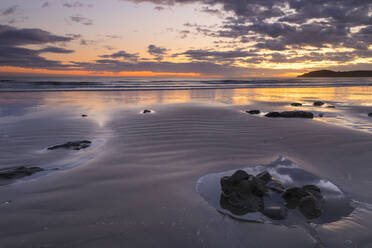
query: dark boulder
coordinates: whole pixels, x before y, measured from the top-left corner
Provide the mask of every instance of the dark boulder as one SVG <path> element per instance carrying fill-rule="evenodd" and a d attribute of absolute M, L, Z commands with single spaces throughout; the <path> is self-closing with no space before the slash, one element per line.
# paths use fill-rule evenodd
<path fill-rule="evenodd" d="M 246 214 L 250 212 L 255 212 L 260 211 L 262 210 L 264 205 L 263 200 L 263 199 L 256 196 L 249 197 L 248 199 L 242 199 L 237 196 L 238 195 L 232 194 L 231 197 L 226 197 L 222 194 L 221 193 L 220 200 L 220 206 L 223 208 L 228 210 L 234 214 L 238 215 L 242 215 Z"/>
<path fill-rule="evenodd" d="M 287 208 L 286 208 L 282 206 L 273 206 L 271 207 L 265 207 L 263 211 L 262 212 L 264 215 L 274 220 L 284 220 L 287 215 Z"/>
<path fill-rule="evenodd" d="M 258 211 L 263 208 L 264 203 L 262 198 L 267 190 L 265 186 L 263 181 L 259 179 L 254 176 L 248 174 L 242 170 L 237 170 L 233 175 L 229 176 L 222 177 L 220 180 L 222 192 L 221 197 L 221 206 L 226 209 L 230 209 L 232 213 L 241 214 L 251 212 Z"/>
<path fill-rule="evenodd" d="M 316 199 L 321 200 L 323 199 L 323 196 L 322 196 L 320 188 L 314 185 L 306 185 L 302 187 L 304 190 L 312 194 Z"/>
<path fill-rule="evenodd" d="M 317 101 L 312 104 L 315 106 L 322 106 L 326 103 L 319 101 Z"/>
<path fill-rule="evenodd" d="M 297 107 L 302 106 L 302 103 L 291 103 L 291 106 L 293 106 Z"/>
<path fill-rule="evenodd" d="M 291 209 L 292 209 L 296 208 L 299 204 L 301 199 L 310 195 L 311 194 L 302 188 L 298 187 L 294 187 L 292 188 L 286 189 L 283 195 L 282 195 L 286 202 L 286 206 Z"/>
<path fill-rule="evenodd" d="M 33 174 L 45 170 L 39 167 L 28 167 L 20 166 L 22 167 L 18 167 L 10 169 L 0 170 L 0 179 L 13 179 L 20 178 L 32 175 Z"/>
<path fill-rule="evenodd" d="M 237 170 L 230 178 L 231 182 L 236 185 L 237 184 L 242 180 L 248 179 L 250 176 L 249 174 L 242 170 Z"/>
<path fill-rule="evenodd" d="M 85 114 L 83 114 L 82 113 L 81 117 L 85 118 L 89 116 Z"/>
<path fill-rule="evenodd" d="M 92 142 L 87 140 L 82 140 L 84 141 L 79 141 L 69 142 L 59 145 L 53 146 L 48 148 L 48 150 L 52 150 L 61 149 L 79 150 L 87 148 L 91 145 Z"/>
<path fill-rule="evenodd" d="M 263 171 L 265 172 L 262 172 L 256 175 L 256 177 L 266 184 L 273 179 L 272 178 L 272 177 L 268 171 Z"/>
<path fill-rule="evenodd" d="M 253 176 L 250 179 L 252 182 L 254 186 L 253 191 L 252 189 L 252 194 L 259 197 L 263 197 L 267 191 L 267 189 L 264 183 L 259 179 Z"/>
<path fill-rule="evenodd" d="M 293 209 L 298 208 L 305 217 L 309 219 L 318 218 L 322 214 L 323 198 L 320 190 L 317 186 L 313 185 L 306 185 L 301 188 L 297 187 L 291 188 L 286 190 L 283 196 L 287 204 L 286 205 L 288 208 Z"/>
<path fill-rule="evenodd" d="M 304 111 L 285 111 L 283 112 L 271 112 L 265 115 L 266 117 L 275 118 L 281 117 L 282 118 L 312 118 L 314 117 L 313 113 Z"/>
<path fill-rule="evenodd" d="M 153 111 L 146 109 L 141 112 L 144 114 L 151 113 Z"/>
<path fill-rule="evenodd" d="M 312 195 L 311 195 L 301 199 L 298 207 L 300 211 L 306 218 L 311 219 L 317 218 L 321 216 L 322 212 L 322 202 L 317 199 Z"/>
<path fill-rule="evenodd" d="M 368 116 L 371 117 L 372 117 L 372 113 L 368 113 Z"/>
<path fill-rule="evenodd" d="M 258 114 L 260 114 L 260 110 L 250 110 L 248 111 L 245 112 L 253 115 Z"/>

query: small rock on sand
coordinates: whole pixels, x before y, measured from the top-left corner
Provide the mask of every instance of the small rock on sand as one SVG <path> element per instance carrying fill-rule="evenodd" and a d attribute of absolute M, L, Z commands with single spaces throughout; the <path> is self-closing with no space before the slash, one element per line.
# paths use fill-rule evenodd
<path fill-rule="evenodd" d="M 83 114 L 82 113 L 81 117 L 85 118 L 89 116 L 85 114 Z"/>
<path fill-rule="evenodd" d="M 54 150 L 62 148 L 64 149 L 79 150 L 84 149 L 90 147 L 90 146 L 92 142 L 87 140 L 82 140 L 84 141 L 79 141 L 69 142 L 59 145 L 53 146 L 48 148 L 48 150 Z"/>
<path fill-rule="evenodd" d="M 302 103 L 291 103 L 291 106 L 297 106 L 295 107 L 302 106 Z"/>
<path fill-rule="evenodd" d="M 321 101 L 317 101 L 312 104 L 315 106 L 323 106 L 325 103 Z"/>
<path fill-rule="evenodd" d="M 10 169 L 0 170 L 0 179 L 11 179 L 20 178 L 32 175 L 33 174 L 45 170 L 39 167 L 26 167 L 22 166 L 20 167 L 12 168 Z"/>
<path fill-rule="evenodd" d="M 249 110 L 248 112 L 248 110 L 245 112 L 253 115 L 256 114 L 260 114 L 260 110 Z"/>
<path fill-rule="evenodd" d="M 151 113 L 153 111 L 146 109 L 141 112 L 144 114 Z"/>

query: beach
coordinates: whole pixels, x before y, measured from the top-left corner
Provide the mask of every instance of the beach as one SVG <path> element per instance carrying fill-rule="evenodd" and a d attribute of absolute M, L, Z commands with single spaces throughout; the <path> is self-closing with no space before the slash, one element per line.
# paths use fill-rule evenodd
<path fill-rule="evenodd" d="M 37 166 L 46 170 L 21 179 L 1 182 L 0 191 L 0 247 L 235 247 L 371 247 L 372 209 L 372 166 L 372 118 L 367 116 L 372 110 L 371 86 L 342 87 L 304 87 L 211 89 L 104 91 L 82 91 L 0 92 L 0 169 L 21 166 Z M 348 196 L 354 209 L 351 214 L 333 222 L 316 225 L 308 229 L 302 227 L 246 222 L 234 219 L 219 212 L 201 197 L 195 186 L 200 178 L 207 174 L 245 168 L 270 163 L 280 156 L 286 157 L 305 170 L 332 182 Z M 268 118 L 263 115 L 268 111 L 304 110 L 314 112 L 315 119 Z M 77 151 L 65 150 L 48 151 L 49 146 L 77 140 L 89 140 L 93 142 L 89 148 Z M 261 115 L 249 115 L 245 110 L 261 110 Z M 313 106 L 313 101 L 324 101 L 324 107 Z M 295 102 L 303 103 L 301 107 L 290 106 Z M 152 112 L 144 114 L 145 108 Z"/>

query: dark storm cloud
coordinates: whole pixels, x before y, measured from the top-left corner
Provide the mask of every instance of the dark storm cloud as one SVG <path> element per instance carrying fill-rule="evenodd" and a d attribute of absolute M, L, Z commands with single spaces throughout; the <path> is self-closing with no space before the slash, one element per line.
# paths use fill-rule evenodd
<path fill-rule="evenodd" d="M 32 49 L 21 47 L 19 46 L 32 45 L 41 45 L 52 44 L 62 42 L 67 42 L 73 40 L 73 38 L 66 36 L 59 36 L 40 29 L 20 29 L 5 25 L 0 25 L 0 66 L 12 66 L 28 68 L 35 68 L 56 69 L 67 68 L 67 66 L 58 61 L 54 61 L 46 59 L 40 56 L 40 54 L 47 53 L 65 54 L 75 52 L 71 50 L 53 46 L 48 46 L 41 49 Z"/>
<path fill-rule="evenodd" d="M 346 47 L 358 49 L 367 49 L 372 43 L 372 35 L 370 31 L 372 24 L 372 2 L 363 0 L 316 0 L 312 1 L 306 0 L 126 0 L 139 3 L 142 2 L 152 2 L 158 4 L 169 5 L 191 3 L 200 3 L 205 5 L 205 12 L 215 13 L 215 6 L 221 6 L 223 11 L 234 14 L 225 19 L 224 25 L 216 31 L 211 29 L 198 27 L 198 31 L 206 36 L 232 38 L 240 38 L 247 42 L 257 42 L 258 48 L 272 50 L 279 50 L 290 49 L 294 46 L 301 47 L 309 46 L 320 47 L 330 46 L 333 47 Z M 363 31 L 356 33 L 352 32 L 352 28 L 366 26 Z M 258 43 L 257 38 L 262 38 Z"/>
<path fill-rule="evenodd" d="M 88 26 L 94 25 L 93 24 L 93 20 L 88 18 L 81 15 L 73 15 L 75 16 L 70 16 L 69 20 L 76 23 L 82 24 Z"/>
<path fill-rule="evenodd" d="M 15 47 L 0 46 L 0 66 L 13 66 L 27 68 L 36 68 L 53 69 L 57 69 L 68 68 L 64 65 L 57 61 L 47 60 L 39 55 L 43 51 L 29 49 L 25 48 Z"/>
<path fill-rule="evenodd" d="M 39 29 L 19 29 L 6 25 L 0 25 L 0 46 L 3 45 L 15 46 L 24 45 L 34 45 L 50 43 L 63 42 L 67 42 L 72 40 L 73 38 L 70 37 L 54 35 L 46 31 Z"/>
<path fill-rule="evenodd" d="M 99 57 L 106 58 L 112 58 L 116 59 L 120 58 L 126 60 L 133 61 L 137 61 L 139 59 L 139 55 L 137 54 L 128 53 L 124 51 L 118 51 L 118 52 L 111 54 L 107 55 L 103 55 Z"/>

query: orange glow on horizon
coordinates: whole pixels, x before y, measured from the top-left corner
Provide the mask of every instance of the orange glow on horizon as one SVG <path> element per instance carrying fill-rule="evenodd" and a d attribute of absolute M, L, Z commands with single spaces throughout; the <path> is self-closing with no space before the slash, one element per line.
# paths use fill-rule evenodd
<path fill-rule="evenodd" d="M 91 76 L 114 77 L 207 77 L 220 78 L 224 76 L 218 75 L 204 75 L 197 73 L 176 73 L 160 72 L 144 71 L 122 72 L 110 72 L 104 71 L 100 72 L 84 71 L 58 70 L 38 69 L 34 69 L 13 67 L 0 67 L 0 74 L 13 74 L 11 75 L 18 74 L 34 75 L 47 76 L 45 75 L 54 76 Z"/>

